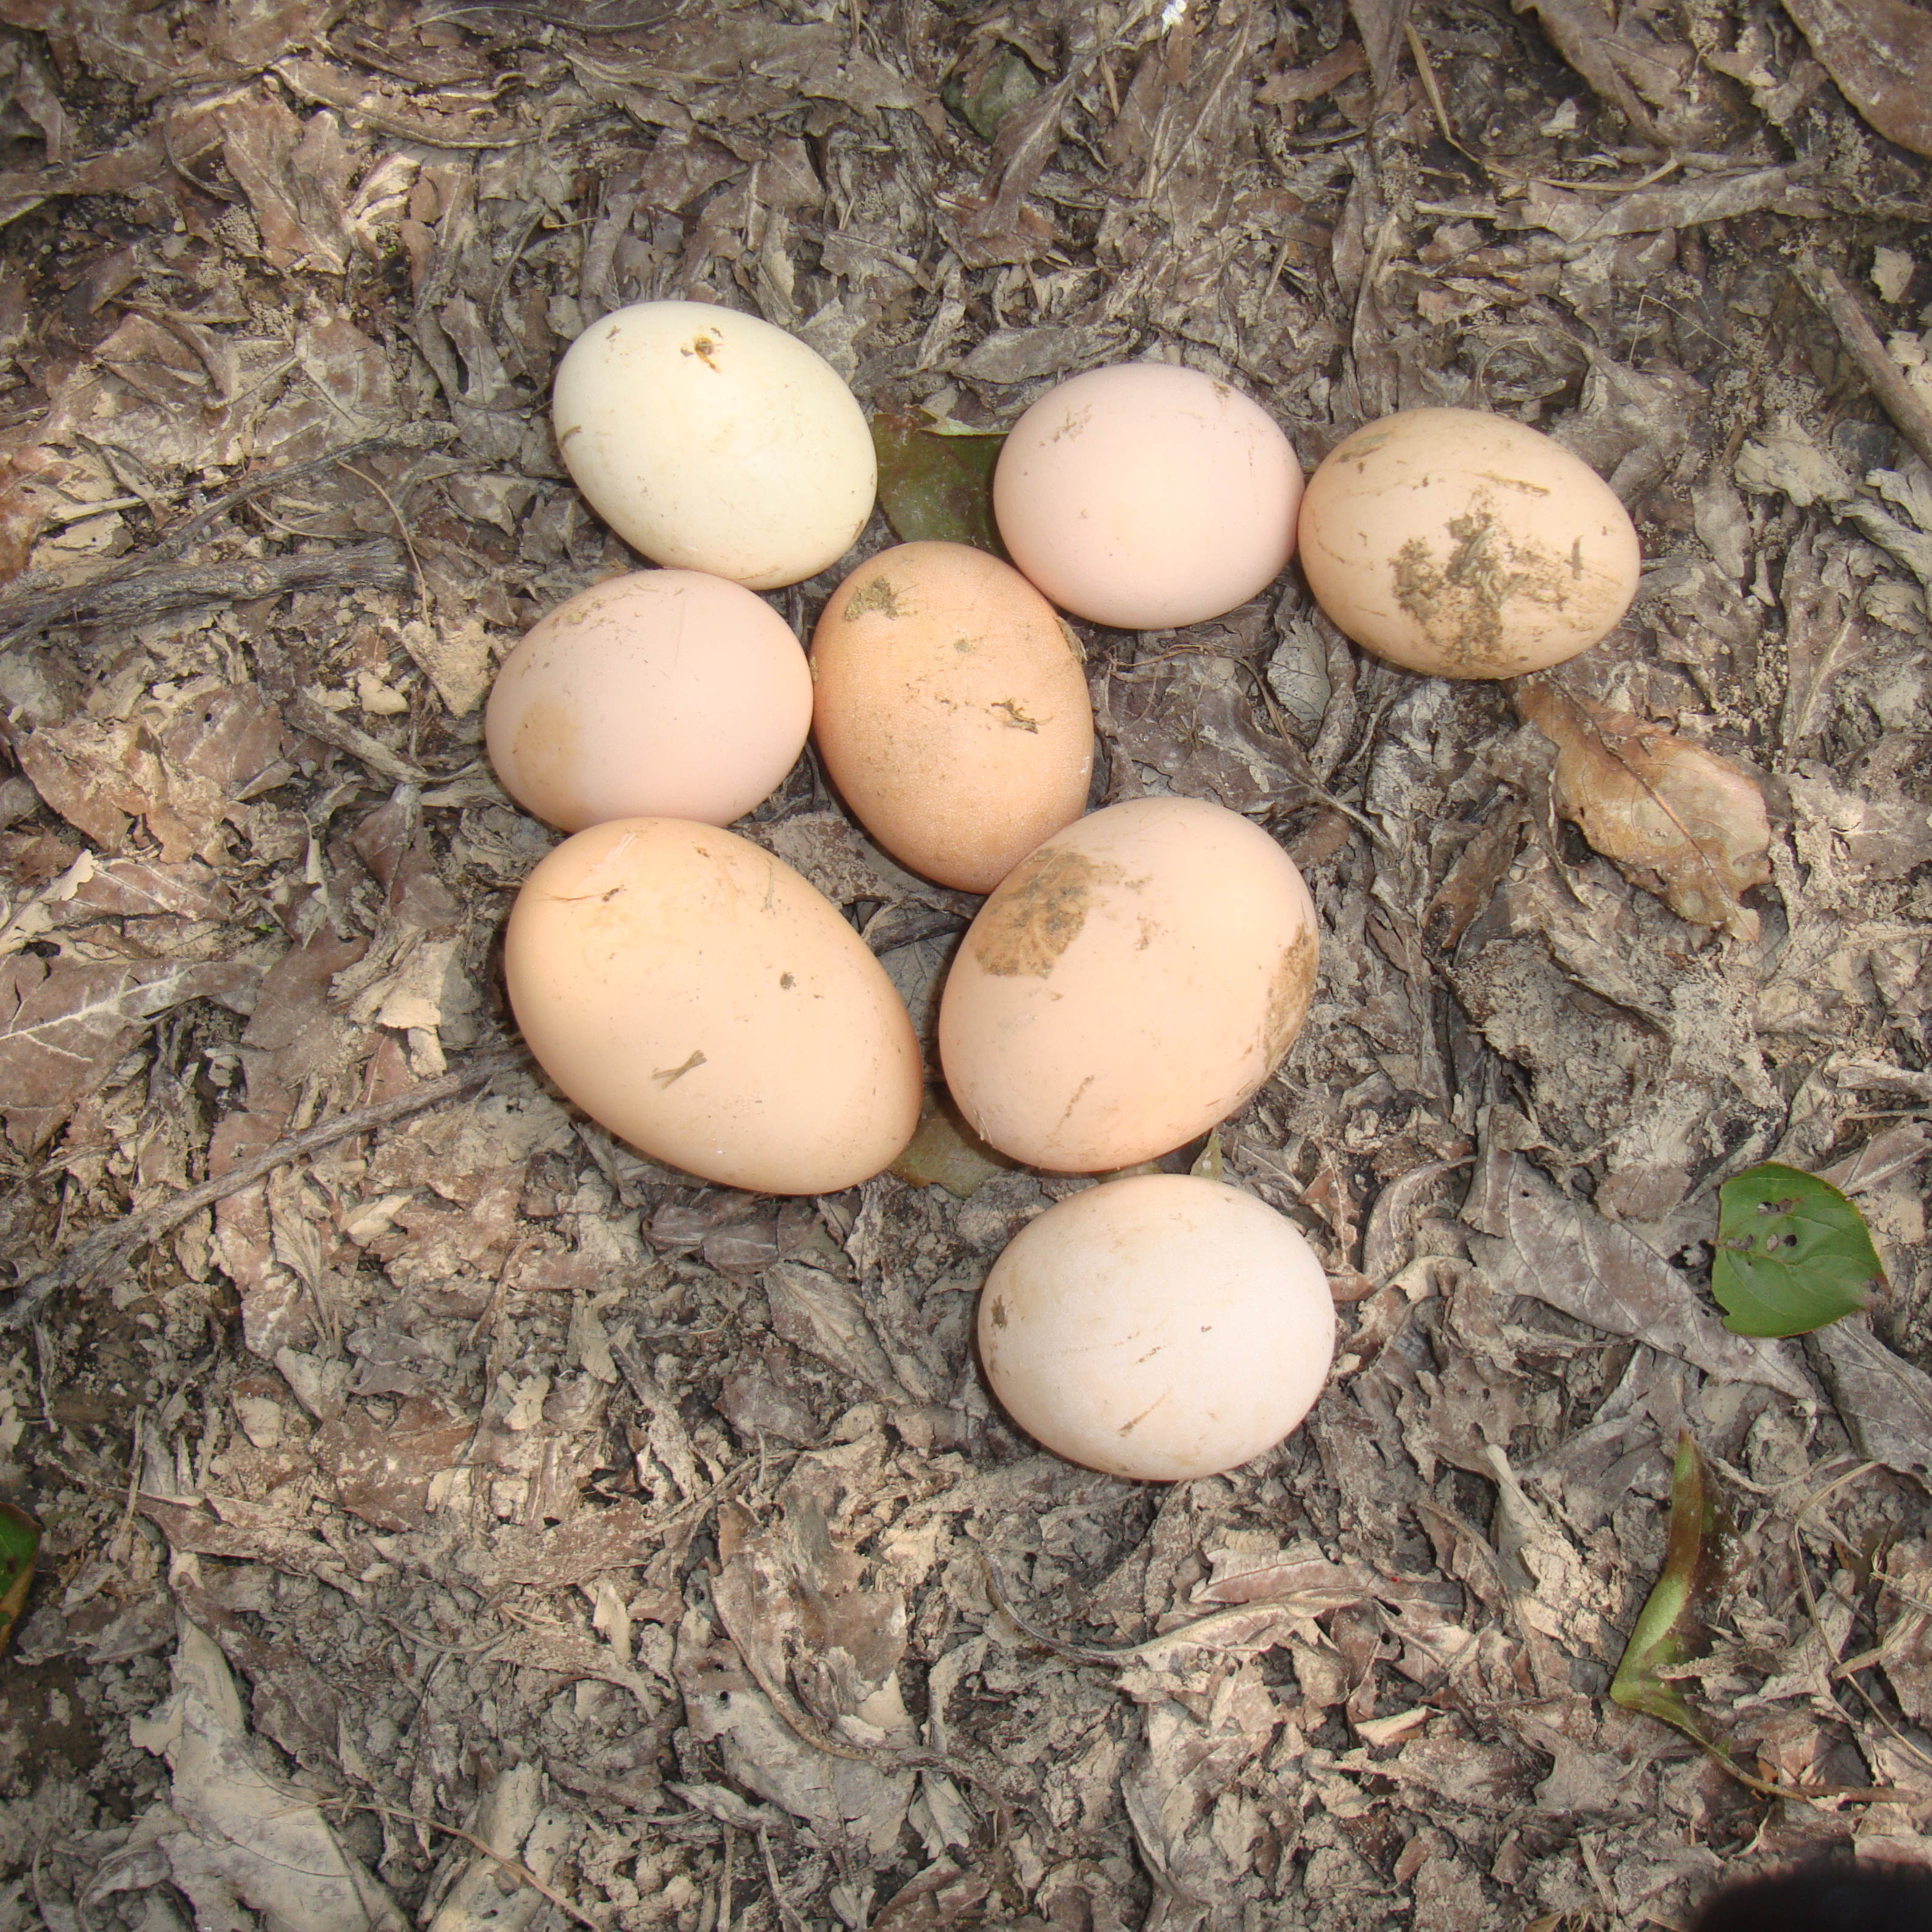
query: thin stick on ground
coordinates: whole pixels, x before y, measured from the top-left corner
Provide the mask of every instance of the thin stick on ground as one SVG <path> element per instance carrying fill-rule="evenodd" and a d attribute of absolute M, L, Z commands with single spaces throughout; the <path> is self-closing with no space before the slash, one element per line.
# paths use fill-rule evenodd
<path fill-rule="evenodd" d="M 1886 350 L 1858 299 L 1832 268 L 1814 260 L 1794 266 L 1792 272 L 1805 292 L 1832 323 L 1844 347 L 1898 430 L 1928 466 L 1932 464 L 1932 412 Z"/>
<path fill-rule="evenodd" d="M 464 1829 L 376 1799 L 356 1800 L 351 1808 L 370 1811 L 412 1823 L 460 1840 L 494 1862 L 512 1876 L 535 1891 L 577 1924 L 590 1928 L 590 1932 L 607 1932 L 601 1922 L 586 1914 L 519 1862 L 499 1852 L 482 1839 Z"/>
<path fill-rule="evenodd" d="M 0 1331 L 23 1328 L 44 1301 L 60 1291 L 85 1285 L 106 1268 L 126 1261 L 138 1250 L 169 1232 L 193 1214 L 250 1185 L 274 1169 L 357 1134 L 375 1130 L 473 1090 L 524 1062 L 522 1050 L 504 1048 L 480 1056 L 467 1066 L 383 1101 L 337 1117 L 280 1142 L 226 1173 L 183 1192 L 154 1208 L 125 1217 L 89 1234 L 56 1265 L 23 1282 L 0 1312 Z"/>

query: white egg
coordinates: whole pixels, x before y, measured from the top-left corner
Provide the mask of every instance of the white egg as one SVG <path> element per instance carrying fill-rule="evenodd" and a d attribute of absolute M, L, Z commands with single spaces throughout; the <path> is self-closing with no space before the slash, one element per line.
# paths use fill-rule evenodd
<path fill-rule="evenodd" d="M 1254 1196 L 1204 1178 L 1158 1174 L 1118 1179 L 1064 1198 L 1020 1231 L 992 1267 L 982 1294 L 976 1330 L 982 1362 L 992 1390 L 1013 1421 L 1045 1447 L 1072 1461 L 1126 1478 L 1181 1480 L 1237 1467 L 1279 1442 L 1298 1425 L 1320 1394 L 1332 1361 L 1335 1329 L 1332 1294 L 1320 1262 L 1293 1223 Z"/>
<path fill-rule="evenodd" d="M 556 376 L 552 414 L 560 453 L 583 496 L 619 536 L 656 562 L 724 576 L 756 590 L 800 582 L 836 561 L 850 548 L 870 515 L 877 490 L 877 460 L 865 414 L 838 374 L 805 343 L 757 317 L 711 304 L 671 301 L 639 304 L 608 314 L 586 328 L 567 352 Z"/>

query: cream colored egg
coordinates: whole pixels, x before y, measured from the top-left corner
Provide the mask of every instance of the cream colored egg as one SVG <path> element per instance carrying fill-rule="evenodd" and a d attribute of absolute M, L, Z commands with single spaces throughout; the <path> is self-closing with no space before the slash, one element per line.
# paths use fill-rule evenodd
<path fill-rule="evenodd" d="M 636 573 L 600 583 L 574 595 L 540 620 L 499 668 L 486 711 L 486 742 L 497 777 L 525 810 L 568 832 L 617 818 L 662 815 L 723 825 L 753 808 L 782 782 L 801 752 L 811 723 L 812 682 L 807 659 L 785 621 L 753 592 L 721 577 L 667 568 Z"/>
<path fill-rule="evenodd" d="M 1286 436 L 1264 409 L 1229 385 L 1180 365 L 1138 362 L 1085 371 L 1052 389 L 1023 413 L 1003 446 L 993 482 L 994 511 L 1001 537 L 1017 566 L 1047 597 L 1077 616 L 1116 628 L 1142 630 L 1181 626 L 1223 614 L 1263 590 L 1285 567 L 1294 549 L 1303 472 Z"/>
<path fill-rule="evenodd" d="M 836 562 L 854 542 L 872 511 L 878 472 L 868 427 L 860 406 L 837 373 L 805 343 L 757 317 L 710 304 L 670 301 L 637 304 L 606 315 L 584 329 L 566 354 L 555 379 L 553 418 L 560 452 L 583 496 L 620 536 L 656 562 L 710 572 L 761 590 L 797 582 Z"/>
<path fill-rule="evenodd" d="M 1635 593 L 1642 560 L 1630 516 L 1610 487 L 1580 458 L 1540 432 L 1507 417 L 1465 410 L 1421 408 L 1372 422 L 1336 446 L 1311 478 L 1299 514 L 1303 570 L 1320 606 L 1343 632 L 1378 656 L 1412 671 L 1456 677 L 1508 677 L 1559 663 L 1598 642 L 1619 622 Z"/>
<path fill-rule="evenodd" d="M 989 554 L 960 544 L 926 541 L 896 547 L 867 560 L 833 593 L 814 632 L 814 731 L 827 773 L 862 824 L 888 852 L 914 871 L 958 890 L 986 893 L 1043 839 L 1076 819 L 1084 808 L 1093 759 L 1092 717 L 1079 646 L 1048 604 L 1016 570 Z"/>
<path fill-rule="evenodd" d="M 1322 1265 L 1294 1224 L 1256 1198 L 1220 1183 L 1186 1175 L 1150 1174 L 1116 1180 L 1063 1199 L 1023 1228 L 1000 1255 L 986 1280 L 978 1316 L 979 1352 L 988 1384 L 1012 1420 L 1046 1448 L 1076 1462 L 1126 1478 L 1181 1480 L 1236 1468 L 1280 1441 L 1300 1423 L 1321 1393 L 1332 1362 L 1335 1327 L 1332 1296 Z"/>
<path fill-rule="evenodd" d="M 707 1180 L 755 1191 L 802 1195 L 835 1191 L 872 1178 L 896 1159 L 916 1126 L 922 1086 L 919 1052 L 907 1012 L 880 966 L 834 906 L 791 868 L 738 835 L 683 821 L 645 818 L 609 822 L 578 833 L 544 858 L 520 890 L 505 935 L 505 972 L 512 1008 L 530 1049 L 560 1088 L 586 1113 L 649 1156 Z"/>
<path fill-rule="evenodd" d="M 942 998 L 938 1037 L 946 1083 L 974 1131 L 1008 1156 L 1049 1170 L 1091 1173 L 1125 1167 L 1172 1150 L 1227 1117 L 1256 1091 L 1281 1060 L 1305 1014 L 1315 982 L 1318 940 L 1314 908 L 1294 864 L 1268 834 L 1239 814 L 1202 800 L 1166 796 L 1127 802 L 1086 816 L 1039 848 L 1016 868 L 979 910 L 951 965 Z"/>

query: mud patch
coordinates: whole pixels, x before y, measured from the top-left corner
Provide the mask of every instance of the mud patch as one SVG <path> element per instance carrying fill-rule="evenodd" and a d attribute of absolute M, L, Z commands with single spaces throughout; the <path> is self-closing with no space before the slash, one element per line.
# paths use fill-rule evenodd
<path fill-rule="evenodd" d="M 1318 968 L 1318 943 L 1315 926 L 1307 925 L 1280 956 L 1270 987 L 1264 1041 L 1270 1071 L 1281 1062 L 1298 1034 L 1312 999 Z"/>
<path fill-rule="evenodd" d="M 1503 648 L 1503 614 L 1513 599 L 1560 611 L 1565 602 L 1564 573 L 1560 562 L 1540 551 L 1515 547 L 1488 503 L 1479 497 L 1467 514 L 1450 520 L 1445 529 L 1451 545 L 1447 560 L 1439 563 L 1432 547 L 1422 538 L 1412 538 L 1398 550 L 1390 564 L 1396 601 L 1453 664 L 1492 663 L 1514 656 Z"/>
<path fill-rule="evenodd" d="M 846 622 L 854 622 L 874 611 L 894 620 L 902 614 L 895 588 L 889 578 L 880 576 L 856 590 L 847 603 L 844 614 Z"/>
<path fill-rule="evenodd" d="M 998 976 L 1048 977 L 1060 956 L 1080 932 L 1097 889 L 1120 881 L 1124 876 L 1118 867 L 1093 860 L 1079 851 L 1048 846 L 1024 861 L 989 898 L 975 923 L 973 953 L 986 972 Z"/>

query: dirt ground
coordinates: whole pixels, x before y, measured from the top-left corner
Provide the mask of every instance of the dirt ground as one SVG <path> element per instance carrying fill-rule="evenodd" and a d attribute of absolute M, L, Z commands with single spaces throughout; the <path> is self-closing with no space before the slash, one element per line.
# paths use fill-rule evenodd
<path fill-rule="evenodd" d="M 45 1526 L 37 1580 L 0 1671 L 0 1928 L 672 1927 L 686 1931 L 1683 1927 L 1718 1878 L 1803 1855 L 1932 1856 L 1932 1282 L 1918 1174 L 1932 1142 L 1932 41 L 1911 8 L 1581 0 L 1166 0 L 1010 8 L 967 0 L 0 0 L 0 976 L 1 1492 Z M 1316 1004 L 1282 1071 L 1220 1133 L 1228 1173 L 1308 1231 L 1342 1304 L 1336 1371 L 1306 1426 L 1240 1472 L 1163 1489 L 1094 1474 L 1036 1451 L 988 1403 L 968 1351 L 976 1287 L 1010 1234 L 1078 1182 L 1005 1171 L 958 1192 L 888 1174 L 835 1198 L 781 1202 L 701 1186 L 638 1157 L 565 1104 L 515 1043 L 496 954 L 513 892 L 555 836 L 510 805 L 480 754 L 491 664 L 544 608 L 634 560 L 569 487 L 545 409 L 563 347 L 604 311 L 670 295 L 752 309 L 812 344 L 871 410 L 996 430 L 1060 376 L 1136 356 L 1190 363 L 1261 399 L 1312 465 L 1358 422 L 1419 404 L 1497 410 L 1549 430 L 1608 478 L 1639 524 L 1646 572 L 1628 620 L 1554 679 L 1516 686 L 1418 679 L 1360 655 L 1316 610 L 1295 568 L 1252 605 L 1178 633 L 1085 627 L 1106 801 L 1177 790 L 1251 814 L 1303 866 L 1323 922 Z M 1745 1342 L 1719 1327 L 1707 1286 L 1720 1182 L 1766 1157 L 1829 1175 L 1858 1201 L 1890 1272 L 1885 1303 L 1804 1342 Z M 808 758 L 749 829 L 844 907 L 929 1030 L 935 982 L 974 903 L 892 867 L 856 834 Z M 1665 1555 L 1673 1452 L 1688 1430 L 1724 1506 L 1673 1684 L 1743 1778 L 1608 1687 Z M 772 598 L 805 636 L 838 571 Z"/>

